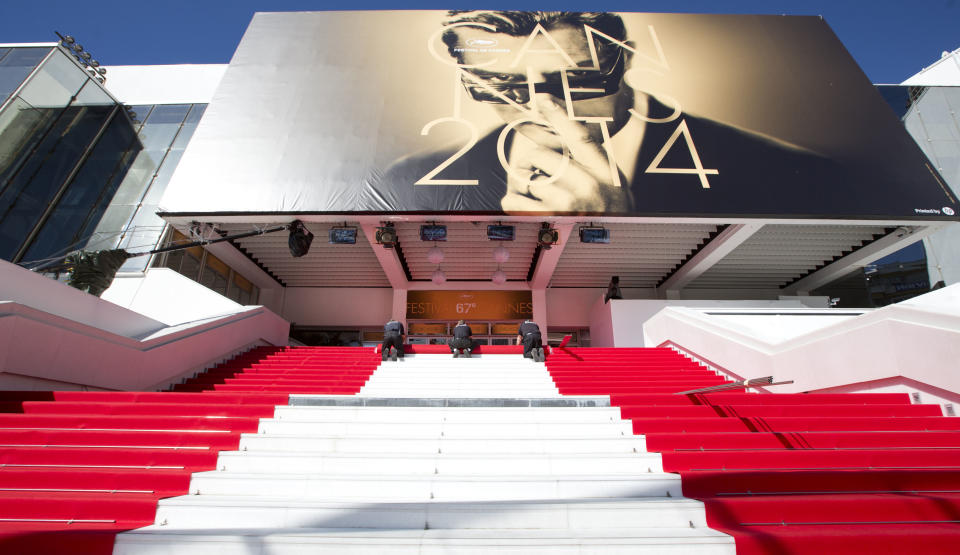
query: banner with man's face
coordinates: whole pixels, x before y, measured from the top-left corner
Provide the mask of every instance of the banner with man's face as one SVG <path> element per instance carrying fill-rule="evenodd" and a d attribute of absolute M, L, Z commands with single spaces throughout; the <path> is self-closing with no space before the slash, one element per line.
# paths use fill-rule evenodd
<path fill-rule="evenodd" d="M 705 217 L 957 219 L 958 201 L 823 20 L 816 17 L 607 13 L 455 11 L 259 13 L 254 17 L 161 202 L 161 211 L 172 214 L 230 214 L 452 212 L 499 214 L 568 214 Z"/>

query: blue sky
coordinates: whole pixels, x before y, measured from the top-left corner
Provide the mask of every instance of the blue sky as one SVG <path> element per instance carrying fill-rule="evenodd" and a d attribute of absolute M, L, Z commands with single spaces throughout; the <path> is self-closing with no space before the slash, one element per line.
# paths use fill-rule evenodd
<path fill-rule="evenodd" d="M 689 0 L 650 0 L 586 2 L 481 2 L 467 6 L 458 1 L 394 3 L 366 0 L 343 1 L 257 0 L 168 0 L 155 2 L 104 0 L 7 0 L 0 10 L 0 43 L 56 41 L 54 30 L 73 35 L 104 65 L 123 65 L 228 62 L 254 12 L 365 9 L 441 9 L 475 7 L 498 9 L 539 9 L 698 13 L 736 13 L 822 15 L 874 83 L 899 83 L 939 58 L 942 51 L 960 49 L 960 0 L 729 0 L 725 1 Z"/>

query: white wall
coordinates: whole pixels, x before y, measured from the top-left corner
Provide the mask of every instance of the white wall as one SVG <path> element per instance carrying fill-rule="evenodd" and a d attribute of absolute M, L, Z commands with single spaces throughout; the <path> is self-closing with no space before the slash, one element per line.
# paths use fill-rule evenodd
<path fill-rule="evenodd" d="M 585 328 L 590 326 L 590 317 L 593 306 L 598 298 L 602 299 L 606 289 L 592 288 L 559 288 L 546 290 L 547 327 L 558 328 L 564 327 Z"/>
<path fill-rule="evenodd" d="M 391 318 L 393 302 L 393 288 L 323 288 L 289 287 L 285 289 L 282 315 L 287 320 L 299 326 L 361 327 L 370 326 L 381 326 Z"/>
<path fill-rule="evenodd" d="M 776 340 L 732 326 L 718 318 L 687 308 L 667 308 L 659 312 L 643 326 L 648 345 L 671 344 L 732 376 L 746 378 L 774 375 L 775 380 L 795 380 L 793 384 L 777 386 L 775 392 L 824 391 L 869 391 L 895 384 L 905 386 L 915 382 L 924 385 L 916 390 L 934 393 L 951 402 L 960 402 L 960 374 L 957 370 L 957 362 L 960 358 L 960 285 L 954 285 L 904 302 L 879 309 L 804 333 Z"/>
<path fill-rule="evenodd" d="M 0 260 L 0 388 L 149 390 L 160 388 L 211 365 L 239 351 L 261 344 L 286 345 L 290 324 L 264 307 L 243 307 L 168 269 L 153 269 L 138 279 L 117 279 L 111 289 L 117 300 L 150 313 L 146 315 L 86 293 Z"/>
<path fill-rule="evenodd" d="M 733 310 L 801 310 L 806 309 L 811 305 L 826 305 L 829 300 L 824 297 L 783 297 L 777 300 L 693 300 L 671 299 L 632 299 L 612 300 L 604 305 L 602 295 L 595 302 L 590 311 L 591 347 L 637 347 L 652 346 L 644 340 L 643 325 L 665 307 L 690 307 L 702 309 Z"/>
<path fill-rule="evenodd" d="M 239 313 L 177 327 L 167 328 L 141 339 L 127 337 L 13 302 L 0 303 L 0 389 L 92 389 L 146 391 L 160 389 L 256 345 L 285 345 L 290 324 L 263 307 L 251 307 Z"/>
<path fill-rule="evenodd" d="M 211 317 L 234 313 L 244 310 L 243 306 L 188 278 L 169 268 L 150 268 L 143 274 L 129 274 L 117 276 L 101 298 L 139 313 L 170 326 Z"/>
<path fill-rule="evenodd" d="M 216 64 L 194 65 L 115 66 L 107 66 L 107 80 L 104 86 L 122 103 L 130 105 L 145 104 L 176 104 L 209 103 L 227 68 L 227 64 Z"/>
<path fill-rule="evenodd" d="M 163 322 L 109 302 L 104 302 L 99 298 L 25 269 L 0 259 L 0 301 L 10 301 L 34 308 L 69 320 L 85 322 L 89 326 L 127 337 L 141 337 L 165 327 Z"/>

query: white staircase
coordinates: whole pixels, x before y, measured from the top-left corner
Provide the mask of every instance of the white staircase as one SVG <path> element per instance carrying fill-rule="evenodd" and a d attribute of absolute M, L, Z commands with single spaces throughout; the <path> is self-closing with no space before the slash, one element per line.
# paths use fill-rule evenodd
<path fill-rule="evenodd" d="M 408 358 L 392 362 L 385 362 L 358 394 L 362 397 L 440 398 L 501 398 L 505 397 L 534 398 L 561 397 L 544 365 L 518 355 L 486 355 L 455 359 L 450 355 L 412 355 Z"/>
<path fill-rule="evenodd" d="M 404 360 L 382 365 L 357 397 L 292 396 L 291 406 L 278 407 L 274 419 L 262 419 L 259 434 L 244 434 L 239 451 L 221 453 L 216 471 L 196 473 L 188 495 L 160 501 L 155 525 L 118 535 L 114 554 L 265 554 L 338 553 L 735 553 L 733 538 L 707 528 L 702 503 L 682 498 L 679 475 L 663 473 L 659 454 L 646 453 L 644 439 L 635 435 L 605 398 L 561 398 L 543 365 L 515 356 L 493 355 L 457 360 L 448 355 L 410 355 Z"/>

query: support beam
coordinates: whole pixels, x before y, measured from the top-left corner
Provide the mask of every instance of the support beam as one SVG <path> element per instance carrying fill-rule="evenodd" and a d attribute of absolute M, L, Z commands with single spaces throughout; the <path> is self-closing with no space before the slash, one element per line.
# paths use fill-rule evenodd
<path fill-rule="evenodd" d="M 783 288 L 782 292 L 786 295 L 807 295 L 811 291 L 829 283 L 878 259 L 895 252 L 917 241 L 939 229 L 938 225 L 922 226 L 900 227 L 888 234 L 808 275 L 794 283 Z"/>
<path fill-rule="evenodd" d="M 763 223 L 748 223 L 746 224 L 732 224 L 718 234 L 671 275 L 658 289 L 666 292 L 668 298 L 700 276 L 725 257 L 763 227 Z"/>
<path fill-rule="evenodd" d="M 394 249 L 387 249 L 376 243 L 376 233 L 378 225 L 374 223 L 361 223 L 360 225 L 376 256 L 385 275 L 394 289 L 407 289 L 409 283 L 399 259 Z"/>
<path fill-rule="evenodd" d="M 406 325 L 407 307 L 407 296 L 408 292 L 406 289 L 394 288 L 393 293 L 393 301 L 391 315 L 392 319 L 402 322 Z"/>
<path fill-rule="evenodd" d="M 573 229 L 575 223 L 572 222 L 555 225 L 554 227 L 558 232 L 558 241 L 549 249 L 542 249 L 535 269 L 530 284 L 531 289 L 544 289 L 548 286 L 557 265 Z"/>

